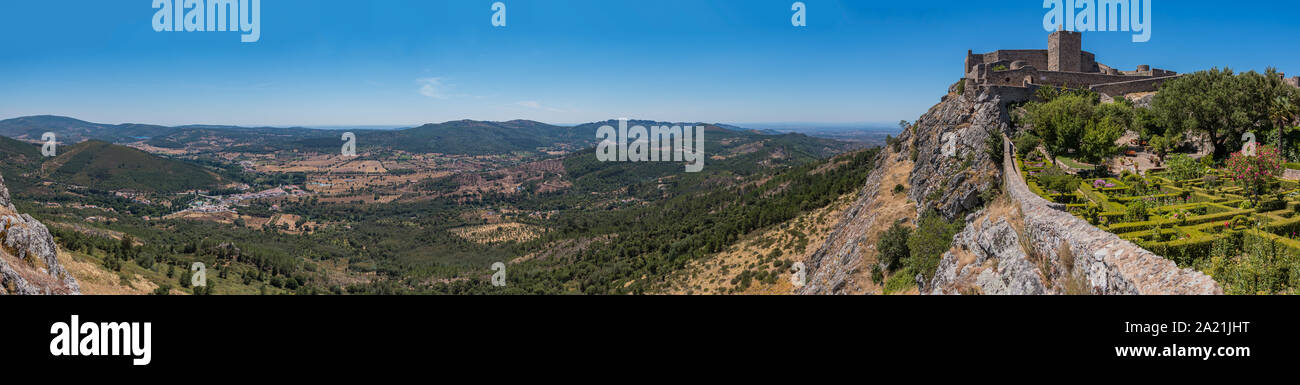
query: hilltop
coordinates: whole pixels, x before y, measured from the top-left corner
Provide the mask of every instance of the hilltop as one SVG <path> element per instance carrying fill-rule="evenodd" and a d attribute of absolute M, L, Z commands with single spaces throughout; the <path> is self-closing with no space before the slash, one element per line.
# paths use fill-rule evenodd
<path fill-rule="evenodd" d="M 43 157 L 36 145 L 0 136 L 0 172 L 10 180 L 16 191 L 25 191 L 42 182 L 54 182 L 106 191 L 121 190 L 168 193 L 196 189 L 214 188 L 223 183 L 222 178 L 215 173 L 202 167 L 180 160 L 165 158 L 132 148 L 95 140 L 88 141 L 69 146 L 60 146 L 56 157 Z"/>
<path fill-rule="evenodd" d="M 42 163 L 42 173 L 58 181 L 101 190 L 128 190 L 162 192 L 176 192 L 195 189 L 207 189 L 216 187 L 221 179 L 214 173 L 201 167 L 184 162 L 160 157 L 132 148 L 95 140 L 91 140 L 63 148 L 57 156 Z"/>

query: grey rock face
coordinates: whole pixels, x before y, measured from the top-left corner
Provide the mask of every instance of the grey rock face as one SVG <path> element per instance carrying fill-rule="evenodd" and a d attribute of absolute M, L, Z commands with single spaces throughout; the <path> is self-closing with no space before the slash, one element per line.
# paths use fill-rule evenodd
<path fill-rule="evenodd" d="M 986 217 L 979 223 L 972 223 L 954 237 L 953 246 L 971 252 L 974 260 L 959 268 L 959 257 L 951 251 L 945 253 L 932 281 L 922 293 L 933 294 L 960 294 L 964 291 L 979 288 L 978 293 L 990 295 L 1030 295 L 1055 294 L 1053 290 L 1044 285 L 1044 278 L 1036 266 L 1028 260 L 1018 238 L 1018 234 L 1005 218 L 997 218 L 995 222 Z"/>
<path fill-rule="evenodd" d="M 937 105 L 917 120 L 911 129 L 899 138 L 906 143 L 910 139 L 915 139 L 916 162 L 909 182 L 913 187 L 908 196 L 923 210 L 931 206 L 949 221 L 982 206 L 981 192 L 993 188 L 999 183 L 1000 171 L 985 150 L 989 132 L 1005 133 L 1009 126 L 1002 105 L 1002 96 L 993 91 L 981 91 L 975 99 L 963 96 L 952 97 Z M 955 151 L 945 154 L 945 145 Z"/>
<path fill-rule="evenodd" d="M 0 244 L 4 245 L 0 258 L 0 293 L 29 295 L 46 294 L 79 294 L 80 290 L 79 285 L 69 272 L 64 269 L 57 257 L 57 247 L 52 236 L 44 225 L 29 215 L 17 213 L 10 199 L 9 193 L 0 176 Z"/>

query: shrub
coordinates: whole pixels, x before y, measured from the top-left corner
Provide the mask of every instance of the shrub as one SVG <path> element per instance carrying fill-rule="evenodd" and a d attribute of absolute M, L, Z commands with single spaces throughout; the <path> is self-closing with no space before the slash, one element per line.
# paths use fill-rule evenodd
<path fill-rule="evenodd" d="M 1041 143 L 1041 139 L 1031 133 L 1026 132 L 1016 137 L 1013 141 L 1016 151 L 1022 158 L 1032 151 L 1034 151 Z"/>
<path fill-rule="evenodd" d="M 1218 181 L 1218 176 L 1214 174 L 1205 174 L 1202 178 L 1204 185 L 1203 187 L 1209 189 L 1217 187 Z"/>
<path fill-rule="evenodd" d="M 885 141 L 886 145 L 890 147 L 892 151 L 896 153 L 900 151 L 901 147 L 901 140 L 888 134 Z"/>
<path fill-rule="evenodd" d="M 1078 189 L 1081 182 L 1081 178 L 1067 173 L 1058 167 L 1053 166 L 1043 170 L 1038 175 L 1039 183 L 1045 188 L 1060 193 L 1071 193 Z"/>
<path fill-rule="evenodd" d="M 137 264 L 143 268 L 147 269 L 151 269 L 155 263 L 155 259 L 153 255 L 149 253 L 142 253 L 137 256 L 136 260 Z"/>
<path fill-rule="evenodd" d="M 1187 267 L 1191 266 L 1198 261 L 1211 255 L 1215 243 L 1220 241 L 1223 237 L 1207 236 L 1178 240 L 1151 245 L 1147 246 L 1149 250 L 1155 253 L 1173 261 L 1181 267 Z"/>
<path fill-rule="evenodd" d="M 1147 201 L 1138 199 L 1126 205 L 1126 213 L 1125 220 L 1128 222 L 1142 222 L 1147 220 L 1149 214 L 1147 205 Z"/>
<path fill-rule="evenodd" d="M 891 272 L 898 268 L 900 261 L 910 255 L 908 241 L 911 234 L 911 229 L 902 225 L 901 223 L 896 223 L 886 231 L 877 242 L 878 259 L 879 263 L 887 271 Z"/>
<path fill-rule="evenodd" d="M 171 285 L 167 284 L 163 284 L 156 288 L 152 293 L 154 295 L 170 295 Z"/>
<path fill-rule="evenodd" d="M 1200 158 L 1199 161 L 1203 168 L 1207 169 L 1216 167 L 1213 156 L 1207 155 Z"/>
<path fill-rule="evenodd" d="M 926 200 L 932 202 L 940 200 L 944 196 L 945 192 L 945 188 L 942 186 L 932 191 L 926 196 Z"/>
<path fill-rule="evenodd" d="M 905 190 L 904 186 L 900 184 L 896 184 L 893 189 L 893 193 L 896 194 L 903 193 Z"/>
<path fill-rule="evenodd" d="M 1264 201 L 1261 201 L 1256 208 L 1256 211 L 1260 213 L 1271 211 L 1281 210 L 1285 209 L 1287 204 L 1285 200 L 1268 200 Z"/>
<path fill-rule="evenodd" d="M 1183 154 L 1175 154 L 1168 157 L 1166 161 L 1167 166 L 1170 172 L 1170 176 L 1178 181 L 1189 180 L 1193 180 L 1204 175 L 1204 168 L 1199 161 L 1193 159 Z"/>
<path fill-rule="evenodd" d="M 995 165 L 1001 167 L 1004 159 L 1003 152 L 1004 143 L 1003 142 L 1003 136 L 1000 130 L 990 127 L 987 131 L 988 136 L 985 141 L 986 151 L 988 155 Z"/>
<path fill-rule="evenodd" d="M 888 277 L 884 285 L 883 290 L 884 294 L 898 293 L 903 292 L 915 287 L 915 273 L 905 269 Z"/>
<path fill-rule="evenodd" d="M 1282 244 L 1288 241 L 1260 234 L 1245 236 L 1240 242 L 1240 249 L 1233 248 L 1229 245 L 1221 246 L 1216 243 L 1214 256 L 1198 264 L 1197 268 L 1215 278 L 1223 287 L 1225 294 L 1266 294 L 1285 293 L 1291 290 L 1300 283 L 1300 260 L 1292 249 Z M 1228 250 L 1241 250 L 1237 252 Z"/>
<path fill-rule="evenodd" d="M 949 222 L 933 210 L 927 210 L 918 222 L 917 228 L 907 242 L 911 255 L 904 261 L 904 265 L 913 272 L 922 274 L 926 281 L 932 278 L 944 253 L 949 250 L 952 239 L 964 226 L 964 222 L 960 220 Z"/>

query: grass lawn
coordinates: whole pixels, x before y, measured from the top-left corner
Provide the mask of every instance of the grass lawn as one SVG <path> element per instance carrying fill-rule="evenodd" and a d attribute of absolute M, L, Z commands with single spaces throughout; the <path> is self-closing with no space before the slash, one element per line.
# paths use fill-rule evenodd
<path fill-rule="evenodd" d="M 1089 170 L 1095 167 L 1092 165 L 1081 163 L 1072 158 L 1063 156 L 1059 156 L 1055 158 L 1065 165 L 1071 168 L 1078 169 Z"/>

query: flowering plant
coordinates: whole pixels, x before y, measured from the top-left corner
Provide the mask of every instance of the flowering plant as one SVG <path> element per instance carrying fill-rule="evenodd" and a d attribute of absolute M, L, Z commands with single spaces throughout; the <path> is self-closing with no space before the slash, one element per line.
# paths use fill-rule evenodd
<path fill-rule="evenodd" d="M 1247 156 L 1240 152 L 1233 153 L 1226 163 L 1226 172 L 1230 179 L 1240 187 L 1250 196 L 1252 206 L 1258 202 L 1259 198 L 1273 178 L 1280 175 L 1283 167 L 1281 158 L 1277 149 L 1271 146 L 1261 146 L 1256 151 L 1256 156 Z"/>

